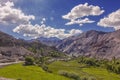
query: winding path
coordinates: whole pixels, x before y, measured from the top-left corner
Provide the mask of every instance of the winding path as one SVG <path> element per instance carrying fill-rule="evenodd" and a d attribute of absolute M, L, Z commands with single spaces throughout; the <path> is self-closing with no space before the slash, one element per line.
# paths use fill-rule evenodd
<path fill-rule="evenodd" d="M 14 62 L 4 63 L 0 63 L 0 68 L 8 65 L 20 63 L 25 61 L 16 61 L 18 62 Z M 0 76 L 0 80 L 15 80 L 13 79 L 9 79 L 1 77 Z"/>
<path fill-rule="evenodd" d="M 13 80 L 15 79 L 11 79 L 0 77 L 0 80 Z"/>
<path fill-rule="evenodd" d="M 8 65 L 20 63 L 25 61 L 16 61 L 18 62 L 14 62 L 4 63 L 0 63 L 0 67 L 3 67 Z"/>

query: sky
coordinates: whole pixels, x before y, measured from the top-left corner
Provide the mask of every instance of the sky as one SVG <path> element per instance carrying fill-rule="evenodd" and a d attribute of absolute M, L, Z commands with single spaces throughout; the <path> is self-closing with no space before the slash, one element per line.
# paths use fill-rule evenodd
<path fill-rule="evenodd" d="M 75 35 L 80 34 L 86 31 L 93 30 L 109 32 L 114 31 L 120 29 L 120 1 L 118 0 L 0 0 L 0 30 L 13 36 L 17 38 L 29 39 L 33 39 L 41 37 L 49 38 L 52 37 L 56 37 L 62 39 Z"/>

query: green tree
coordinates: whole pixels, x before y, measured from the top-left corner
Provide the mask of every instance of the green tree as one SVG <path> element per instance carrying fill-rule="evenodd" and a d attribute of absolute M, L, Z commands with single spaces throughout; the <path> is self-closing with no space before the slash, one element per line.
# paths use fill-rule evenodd
<path fill-rule="evenodd" d="M 34 65 L 34 58 L 32 57 L 26 57 L 25 60 L 25 65 Z"/>

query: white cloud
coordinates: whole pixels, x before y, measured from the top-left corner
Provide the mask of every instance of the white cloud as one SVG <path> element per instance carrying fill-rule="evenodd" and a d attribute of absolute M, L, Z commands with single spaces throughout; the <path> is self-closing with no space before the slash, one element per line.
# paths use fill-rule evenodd
<path fill-rule="evenodd" d="M 81 26 L 86 23 L 91 23 L 96 22 L 88 19 L 88 18 L 83 19 L 73 20 L 72 20 L 64 25 L 68 25 L 79 24 Z"/>
<path fill-rule="evenodd" d="M 0 4 L 6 3 L 7 2 L 11 0 L 0 0 Z"/>
<path fill-rule="evenodd" d="M 5 3 L 9 1 L 12 2 L 16 2 L 21 1 L 23 0 L 0 0 L 0 3 Z"/>
<path fill-rule="evenodd" d="M 82 33 L 82 31 L 77 29 L 73 29 L 69 31 L 67 31 L 64 29 L 57 29 L 50 27 L 52 26 L 47 26 L 44 24 L 40 25 L 36 24 L 37 25 L 28 24 L 24 25 L 26 24 L 22 24 L 18 26 L 12 31 L 20 34 L 24 34 L 22 35 L 34 38 L 43 37 L 49 38 L 50 37 L 56 37 L 62 39 L 66 38 L 70 36 Z"/>
<path fill-rule="evenodd" d="M 70 36 L 75 35 L 82 33 L 82 31 L 78 29 L 71 29 L 69 32 Z"/>
<path fill-rule="evenodd" d="M 116 30 L 120 29 L 120 9 L 118 10 L 114 12 L 113 12 L 106 17 L 100 20 L 98 23 L 99 26 L 108 27 L 112 27 Z"/>
<path fill-rule="evenodd" d="M 14 8 L 14 3 L 9 1 L 3 4 L 1 2 L 0 7 L 0 23 L 7 24 L 24 24 L 25 23 L 27 24 L 31 21 L 29 20 L 34 20 L 35 18 L 35 16 L 31 15 L 26 15 L 19 9 Z"/>
<path fill-rule="evenodd" d="M 94 6 L 94 5 L 88 5 L 88 3 L 82 4 L 76 6 L 68 14 L 62 16 L 63 19 L 67 19 L 70 20 L 70 24 L 72 22 L 72 24 L 77 24 L 77 23 L 81 25 L 86 23 L 93 23 L 94 21 L 91 21 L 88 19 L 86 22 L 84 20 L 86 19 L 83 18 L 88 17 L 88 16 L 98 16 L 100 15 L 103 14 L 104 10 L 101 10 L 101 8 L 99 6 Z M 79 19 L 79 21 L 77 19 Z M 72 22 L 73 20 L 74 22 Z M 83 23 L 82 23 L 83 20 Z M 77 20 L 77 21 L 76 20 Z M 89 21 L 88 20 L 89 20 Z"/>
<path fill-rule="evenodd" d="M 42 18 L 41 24 L 44 24 L 46 22 L 46 18 Z"/>

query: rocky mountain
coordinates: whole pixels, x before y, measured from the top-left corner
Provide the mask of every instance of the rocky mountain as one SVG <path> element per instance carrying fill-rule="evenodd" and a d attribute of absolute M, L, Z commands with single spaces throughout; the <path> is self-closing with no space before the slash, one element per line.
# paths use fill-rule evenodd
<path fill-rule="evenodd" d="M 23 60 L 26 55 L 32 55 L 33 53 L 28 50 L 23 46 L 27 44 L 29 44 L 22 40 L 19 40 L 10 35 L 7 34 L 0 31 L 0 62 L 6 62 L 19 60 Z"/>
<path fill-rule="evenodd" d="M 92 30 L 91 31 L 85 32 L 77 36 L 73 36 L 63 40 L 61 43 L 62 44 L 57 45 L 57 47 L 55 48 L 59 49 L 59 50 L 71 55 L 78 56 L 82 55 L 91 57 L 102 58 L 112 59 L 113 57 L 120 58 L 120 30 L 112 32 L 103 32 Z"/>
<path fill-rule="evenodd" d="M 54 37 L 47 38 L 43 37 L 42 37 L 39 38 L 30 40 L 30 42 L 33 41 L 38 40 L 36 41 L 40 41 L 43 45 L 44 44 L 48 46 L 55 46 L 59 44 L 59 42 L 60 44 L 62 40 L 58 38 Z"/>
<path fill-rule="evenodd" d="M 36 40 L 31 42 L 26 41 L 21 39 L 17 39 L 12 36 L 0 31 L 0 62 L 14 61 L 19 60 L 24 60 L 24 57 L 30 55 L 28 56 L 32 55 L 30 56 L 36 56 L 38 57 L 42 54 L 44 56 L 48 55 L 51 51 L 57 51 L 54 47 L 50 47 L 43 44 Z M 39 54 L 34 54 L 37 53 Z"/>

